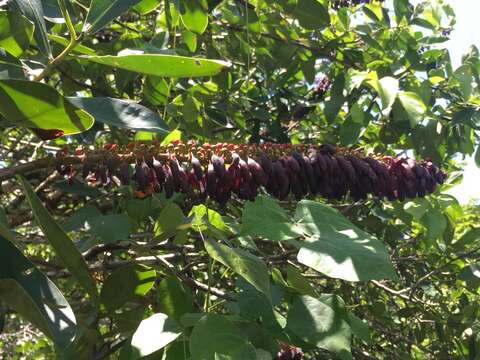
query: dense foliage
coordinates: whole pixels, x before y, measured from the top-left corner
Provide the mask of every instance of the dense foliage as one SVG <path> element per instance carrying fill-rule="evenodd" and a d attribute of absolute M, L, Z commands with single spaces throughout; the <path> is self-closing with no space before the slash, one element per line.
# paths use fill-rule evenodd
<path fill-rule="evenodd" d="M 7 358 L 214 360 L 219 359 L 479 359 L 480 213 L 478 203 L 463 207 L 445 191 L 461 180 L 461 158 L 473 154 L 480 167 L 480 62 L 477 48 L 469 49 L 458 68 L 453 68 L 445 44 L 456 21 L 452 9 L 442 0 L 411 2 L 407 1 L 251 0 L 196 1 L 190 0 L 12 0 L 0 2 L 0 182 L 0 354 Z M 184 152 L 179 164 L 175 147 L 219 142 L 218 148 Z M 231 183 L 228 203 L 217 194 L 228 171 L 239 183 Z M 276 173 L 265 171 L 258 148 L 265 152 L 278 169 Z M 172 172 L 171 187 L 158 183 L 159 170 Z M 309 183 L 307 159 L 316 166 L 317 176 Z M 131 155 L 116 158 L 118 149 L 131 149 Z M 211 197 L 191 197 L 192 185 L 201 196 L 210 191 Z M 397 180 L 391 194 L 384 180 Z M 325 184 L 336 190 L 342 183 L 341 194 L 329 192 Z M 147 155 L 153 145 L 162 154 Z M 141 144 L 141 157 L 131 146 Z M 116 154 L 108 164 L 105 153 Z"/>

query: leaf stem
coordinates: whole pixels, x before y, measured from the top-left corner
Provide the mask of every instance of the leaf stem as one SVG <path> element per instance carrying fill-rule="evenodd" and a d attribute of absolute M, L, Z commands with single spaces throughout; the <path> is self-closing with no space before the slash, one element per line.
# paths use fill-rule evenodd
<path fill-rule="evenodd" d="M 83 34 L 77 35 L 75 29 L 65 5 L 65 0 L 58 0 L 58 4 L 65 19 L 67 27 L 69 31 L 70 37 L 70 42 L 64 50 L 47 64 L 40 74 L 39 74 L 33 79 L 36 81 L 40 81 L 46 77 L 58 64 L 62 62 L 67 55 L 80 43 Z"/>

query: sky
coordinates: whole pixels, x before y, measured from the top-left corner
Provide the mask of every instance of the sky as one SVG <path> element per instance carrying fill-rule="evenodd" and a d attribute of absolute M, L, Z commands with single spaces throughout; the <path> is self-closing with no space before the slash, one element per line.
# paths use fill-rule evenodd
<path fill-rule="evenodd" d="M 480 0 L 451 0 L 447 2 L 454 8 L 456 16 L 456 23 L 453 31 L 451 35 L 451 40 L 445 44 L 449 50 L 454 68 L 459 66 L 462 56 L 472 44 L 480 48 L 480 28 L 479 24 Z M 464 173 L 464 178 L 462 183 L 449 190 L 448 193 L 454 196 L 463 204 L 467 203 L 472 199 L 480 199 L 480 170 L 476 165 L 472 157 L 466 159 L 467 164 Z"/>

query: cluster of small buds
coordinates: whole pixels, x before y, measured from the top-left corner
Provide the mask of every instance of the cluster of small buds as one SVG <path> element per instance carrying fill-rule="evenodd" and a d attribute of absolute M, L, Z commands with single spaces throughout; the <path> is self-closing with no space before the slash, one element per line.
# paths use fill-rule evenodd
<path fill-rule="evenodd" d="M 338 10 L 339 8 L 348 7 L 364 4 L 368 4 L 372 2 L 382 2 L 385 0 L 332 0 L 331 4 L 332 8 Z"/>
<path fill-rule="evenodd" d="M 286 344 L 281 344 L 280 349 L 276 356 L 273 360 L 302 360 L 304 356 L 304 355 L 301 348 L 296 347 Z"/>
<path fill-rule="evenodd" d="M 436 185 L 444 182 L 446 175 L 430 161 L 418 161 L 405 157 L 377 156 L 364 156 L 358 152 L 329 145 L 280 144 L 266 143 L 260 145 L 223 143 L 215 144 L 199 144 L 193 141 L 186 143 L 176 141 L 164 146 L 157 144 L 132 143 L 120 152 L 119 146 L 107 144 L 103 149 L 91 151 L 77 150 L 76 155 L 83 159 L 82 175 L 89 182 L 98 186 L 109 186 L 115 183 L 125 185 L 133 184 L 140 198 L 156 192 L 165 192 L 167 199 L 177 191 L 202 202 L 207 196 L 224 206 L 233 195 L 244 200 L 253 200 L 261 189 L 281 200 L 291 196 L 298 200 L 310 195 L 340 200 L 349 195 L 355 200 L 365 199 L 370 195 L 380 198 L 403 201 L 407 198 L 422 197 L 435 191 Z M 57 169 L 63 174 L 72 174 L 71 167 L 63 166 L 60 160 Z"/>

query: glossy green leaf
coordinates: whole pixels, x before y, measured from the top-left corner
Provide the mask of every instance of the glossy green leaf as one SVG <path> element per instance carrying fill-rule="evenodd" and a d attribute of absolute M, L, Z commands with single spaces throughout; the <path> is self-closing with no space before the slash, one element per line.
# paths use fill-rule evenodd
<path fill-rule="evenodd" d="M 12 11 L 0 11 L 0 47 L 3 48 L 15 57 L 19 57 L 29 46 L 33 36 L 34 26 L 27 18 L 20 14 Z"/>
<path fill-rule="evenodd" d="M 112 312 L 120 308 L 129 301 L 133 300 L 137 296 L 145 296 L 154 285 L 156 277 L 156 271 L 149 267 L 139 264 L 130 264 L 116 270 L 104 281 L 100 295 L 100 300 L 110 312 Z"/>
<path fill-rule="evenodd" d="M 57 24 L 61 24 L 66 23 L 57 0 L 41 0 L 43 9 L 44 16 L 47 21 Z M 75 11 L 72 5 L 72 0 L 65 0 L 65 4 L 68 12 L 73 23 L 75 23 L 78 21 L 75 15 Z"/>
<path fill-rule="evenodd" d="M 242 235 L 249 235 L 263 237 L 270 240 L 279 241 L 296 238 L 301 235 L 301 230 L 296 227 L 289 218 L 284 210 L 279 206 L 277 201 L 270 197 L 261 195 L 256 197 L 255 202 L 247 202 L 244 207 L 242 215 Z"/>
<path fill-rule="evenodd" d="M 176 129 L 174 130 L 173 130 L 167 135 L 165 137 L 161 142 L 161 145 L 167 145 L 176 140 L 181 140 L 182 136 L 182 132 L 180 130 Z"/>
<path fill-rule="evenodd" d="M 204 32 L 208 25 L 208 3 L 204 0 L 183 0 L 180 4 L 180 16 L 183 23 L 187 29 L 195 33 L 200 34 Z"/>
<path fill-rule="evenodd" d="M 353 224 L 337 210 L 314 201 L 303 200 L 298 204 L 295 215 L 298 225 L 303 228 L 306 239 L 301 245 L 297 258 L 299 262 L 316 270 L 330 277 L 353 281 L 360 281 L 385 278 L 396 279 L 396 275 L 384 245 L 373 236 L 365 232 Z"/>
<path fill-rule="evenodd" d="M 215 359 L 230 360 L 256 360 L 255 348 L 244 338 L 244 334 L 231 322 L 225 316 L 213 314 L 206 314 L 200 318 L 194 327 L 190 337 L 190 350 L 192 355 L 192 359 L 199 360 L 211 360 Z"/>
<path fill-rule="evenodd" d="M 324 294 L 319 299 L 309 296 L 303 296 L 295 298 L 289 309 L 287 317 L 287 328 L 293 332 L 304 341 L 319 348 L 325 349 L 339 354 L 341 358 L 351 358 L 350 350 L 351 330 L 348 319 L 343 300 L 337 296 Z"/>
<path fill-rule="evenodd" d="M 163 279 L 158 286 L 157 293 L 157 300 L 161 311 L 177 321 L 180 321 L 181 316 L 186 313 L 190 313 L 194 311 L 193 302 L 193 296 L 190 288 L 184 286 L 175 276 L 168 276 Z"/>
<path fill-rule="evenodd" d="M 132 54 L 130 55 L 108 56 L 93 56 L 86 58 L 90 61 L 110 66 L 144 74 L 165 77 L 173 77 L 177 78 L 186 77 L 213 76 L 230 66 L 230 63 L 220 60 L 216 60 L 186 57 L 174 55 L 156 54 Z"/>
<path fill-rule="evenodd" d="M 4 49 L 0 48 L 0 79 L 16 78 L 20 79 L 24 79 L 25 77 L 24 69 L 20 61 L 16 58 L 8 53 Z"/>
<path fill-rule="evenodd" d="M 62 229 L 44 206 L 28 182 L 23 177 L 18 178 L 22 185 L 36 221 L 42 230 L 51 245 L 66 267 L 92 297 L 96 299 L 97 293 L 96 286 L 94 281 L 90 274 L 86 263 L 72 241 Z"/>
<path fill-rule="evenodd" d="M 161 0 L 141 0 L 140 2 L 133 7 L 133 9 L 143 15 L 149 13 L 154 10 L 162 3 Z"/>
<path fill-rule="evenodd" d="M 194 33 L 189 31 L 185 31 L 182 35 L 183 35 L 183 40 L 187 46 L 190 52 L 195 52 L 195 51 L 197 47 L 197 35 Z"/>
<path fill-rule="evenodd" d="M 413 127 L 418 123 L 423 120 L 425 114 L 427 109 L 420 96 L 415 93 L 411 92 L 399 92 L 398 97 L 399 101 L 403 108 L 410 122 L 411 127 Z"/>
<path fill-rule="evenodd" d="M 270 289 L 270 284 L 268 270 L 266 264 L 258 257 L 246 251 L 239 249 L 231 248 L 208 239 L 205 242 L 205 247 L 209 255 L 215 260 L 228 267 L 242 277 L 259 291 L 266 295 L 269 300 L 271 296 Z"/>
<path fill-rule="evenodd" d="M 94 121 L 89 114 L 73 105 L 53 88 L 45 84 L 37 82 L 12 79 L 4 79 L 0 81 L 0 95 L 2 99 L 0 103 L 0 114 L 13 126 L 22 126 L 30 128 L 51 129 L 57 129 L 62 131 L 65 135 L 78 133 L 87 130 L 93 125 Z"/>
<path fill-rule="evenodd" d="M 143 94 L 145 99 L 153 105 L 165 105 L 168 101 L 170 94 L 170 87 L 166 80 L 160 77 L 148 76 L 145 80 L 143 88 Z"/>
<path fill-rule="evenodd" d="M 158 114 L 152 111 L 144 106 L 132 101 L 125 100 L 106 97 L 67 97 L 68 101 L 75 106 L 84 110 L 94 117 L 96 121 L 121 128 L 126 128 L 138 131 L 161 132 L 165 133 L 169 131 L 168 126 L 161 118 Z"/>
<path fill-rule="evenodd" d="M 132 337 L 131 343 L 132 353 L 131 360 L 138 359 L 149 355 L 163 348 L 167 345 L 172 342 L 180 336 L 182 332 L 180 327 L 171 319 L 166 315 L 162 313 L 157 313 L 142 321 L 136 330 Z"/>
<path fill-rule="evenodd" d="M 0 298 L 7 306 L 12 308 L 36 326 L 46 335 L 62 350 L 69 345 L 75 336 L 76 330 L 76 321 L 75 316 L 70 306 L 56 285 L 40 271 L 17 249 L 13 243 L 0 236 L 0 251 L 2 258 L 0 265 Z"/>
<path fill-rule="evenodd" d="M 88 32 L 92 33 L 96 32 L 113 20 L 141 1 L 142 0 L 92 0 L 83 28 L 83 32 Z"/>
<path fill-rule="evenodd" d="M 311 30 L 325 28 L 329 23 L 330 19 L 327 8 L 323 4 L 323 3 L 317 0 L 298 0 L 298 2 L 294 13 L 300 24 L 303 28 Z"/>
<path fill-rule="evenodd" d="M 41 53 L 45 56 L 50 58 L 52 55 L 50 44 L 48 39 L 47 32 L 41 0 L 13 0 L 13 1 L 27 18 L 35 24 L 33 36 Z"/>

